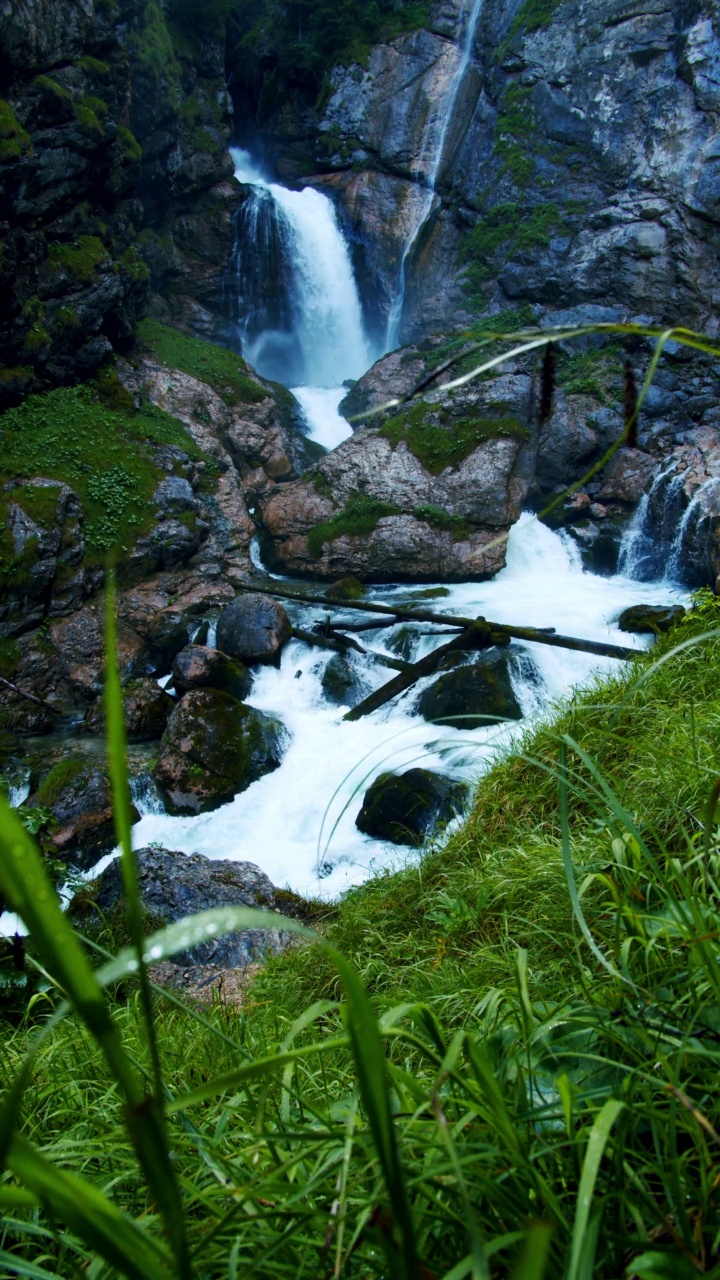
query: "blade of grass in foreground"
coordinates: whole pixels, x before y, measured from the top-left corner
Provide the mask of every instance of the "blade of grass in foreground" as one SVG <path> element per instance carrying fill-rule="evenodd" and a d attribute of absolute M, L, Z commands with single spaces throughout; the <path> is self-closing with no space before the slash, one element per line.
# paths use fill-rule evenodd
<path fill-rule="evenodd" d="M 604 1105 L 594 1123 L 589 1136 L 581 1174 L 572 1239 L 570 1264 L 567 1273 L 567 1280 L 577 1280 L 583 1263 L 583 1274 L 591 1275 L 593 1270 L 593 1258 L 582 1257 L 588 1246 L 590 1212 L 599 1167 L 613 1124 L 624 1107 L 622 1102 L 611 1098 Z M 593 1232 L 595 1238 L 592 1244 L 596 1244 L 597 1233 Z"/>

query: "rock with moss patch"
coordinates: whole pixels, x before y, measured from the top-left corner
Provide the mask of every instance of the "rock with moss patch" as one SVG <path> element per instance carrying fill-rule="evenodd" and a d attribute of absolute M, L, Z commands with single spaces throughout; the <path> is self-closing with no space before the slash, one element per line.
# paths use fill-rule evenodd
<path fill-rule="evenodd" d="M 338 653 L 331 657 L 324 670 L 321 682 L 325 698 L 331 703 L 353 708 L 370 692 L 368 683 L 362 677 L 349 655 Z"/>
<path fill-rule="evenodd" d="M 227 693 L 241 701 L 248 696 L 252 683 L 252 677 L 244 665 L 239 660 L 231 658 L 221 651 L 201 644 L 194 644 L 186 646 L 175 658 L 172 667 L 172 675 L 174 687 L 180 694 L 195 688 L 214 688 Z"/>
<path fill-rule="evenodd" d="M 152 679 L 142 678 L 129 682 L 123 689 L 123 704 L 126 732 L 129 741 L 137 742 L 152 741 L 160 739 L 176 704 L 172 697 Z M 99 734 L 105 731 L 104 709 L 101 702 L 97 702 L 86 717 L 85 726 L 90 734 Z"/>
<path fill-rule="evenodd" d="M 278 719 L 243 704 L 227 693 L 214 689 L 195 689 L 187 693 L 173 712 L 163 738 L 161 754 L 154 768 L 154 777 L 163 798 L 171 813 L 195 813 L 212 810 L 227 802 L 257 779 L 279 766 L 283 749 L 284 729 Z"/>
<path fill-rule="evenodd" d="M 372 784 L 365 794 L 362 807 L 355 824 L 360 831 L 375 838 L 417 847 L 462 811 L 468 799 L 468 787 L 441 774 L 421 768 L 413 768 L 402 774 L 382 773 Z"/>
<path fill-rule="evenodd" d="M 51 835 L 51 844 L 56 855 L 74 865 L 86 868 L 92 866 L 98 858 L 112 849 L 116 841 L 109 780 L 96 766 L 80 758 L 71 758 L 60 762 L 41 778 L 37 789 L 27 802 L 29 807 L 49 808 L 58 824 Z M 137 821 L 139 816 L 133 808 L 133 820 Z"/>
<path fill-rule="evenodd" d="M 617 625 L 621 631 L 640 634 L 653 634 L 664 633 L 668 631 L 685 616 L 685 610 L 683 606 L 677 605 L 657 605 L 641 604 L 627 608 L 621 613 Z"/>
<path fill-rule="evenodd" d="M 329 600 L 338 601 L 354 601 L 362 598 L 365 593 L 365 588 L 361 582 L 355 577 L 349 576 L 340 579 L 329 587 L 325 594 Z"/>
<path fill-rule="evenodd" d="M 217 627 L 217 642 L 220 649 L 231 657 L 240 659 L 247 663 L 270 663 L 279 661 L 281 650 L 291 635 L 291 625 L 285 609 L 271 597 L 263 595 L 244 595 L 236 598 L 221 613 Z"/>
<path fill-rule="evenodd" d="M 187 854 L 151 845 L 136 852 L 142 906 L 152 924 L 157 928 L 196 913 L 218 907 L 245 907 L 271 911 L 277 910 L 276 890 L 266 875 L 252 863 L 210 859 L 198 853 Z M 191 949 L 175 954 L 172 959 L 176 965 L 215 965 L 226 968 L 249 965 L 267 954 L 281 952 L 291 936 L 277 927 L 236 931 L 219 938 L 211 937 Z M 69 908 L 72 917 L 90 925 L 100 916 L 114 921 L 124 909 L 124 892 L 120 861 L 114 860 L 91 886 L 76 896 Z"/>
<path fill-rule="evenodd" d="M 468 665 L 457 666 L 443 674 L 419 696 L 416 708 L 424 718 L 435 723 L 452 725 L 461 730 L 469 730 L 496 723 L 500 720 L 518 720 L 522 718 L 522 712 L 512 687 L 509 664 L 512 659 L 507 650 L 489 650 L 481 660 Z"/>

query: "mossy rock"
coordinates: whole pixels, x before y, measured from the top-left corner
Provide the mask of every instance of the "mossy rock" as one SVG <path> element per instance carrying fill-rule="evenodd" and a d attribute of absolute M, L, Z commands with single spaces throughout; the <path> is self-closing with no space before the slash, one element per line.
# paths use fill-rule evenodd
<path fill-rule="evenodd" d="M 641 604 L 627 608 L 621 613 L 618 622 L 618 628 L 624 632 L 640 634 L 657 634 L 667 632 L 685 616 L 686 611 L 682 605 L 657 605 Z"/>
<path fill-rule="evenodd" d="M 364 698 L 369 691 L 369 687 L 359 674 L 351 659 L 345 654 L 338 653 L 332 656 L 324 670 L 321 683 L 325 699 L 333 704 L 352 708 Z"/>
<path fill-rule="evenodd" d="M 427 837 L 436 832 L 463 811 L 468 799 L 469 789 L 466 785 L 429 770 L 415 767 L 402 774 L 382 773 L 372 784 L 365 795 L 362 807 L 355 824 L 360 831 L 375 838 L 416 847 L 422 845 Z"/>
<path fill-rule="evenodd" d="M 241 701 L 248 697 L 252 684 L 252 676 L 243 663 L 230 657 L 219 650 L 200 644 L 187 645 L 175 658 L 172 667 L 172 678 L 175 689 L 180 693 L 186 692 L 194 688 L 214 688 L 227 693 Z"/>
<path fill-rule="evenodd" d="M 329 600 L 338 601 L 353 601 L 361 599 L 365 593 L 365 587 L 358 579 L 352 576 L 347 576 L 332 584 L 327 590 L 325 594 Z"/>
<path fill-rule="evenodd" d="M 258 778 L 278 767 L 282 756 L 284 732 L 281 722 L 276 718 L 246 706 L 230 695 L 215 689 L 196 689 L 190 691 L 180 702 L 170 719 L 162 743 L 162 751 L 152 773 L 170 813 L 194 813 L 212 810 L 227 802 Z"/>
<path fill-rule="evenodd" d="M 507 650 L 489 650 L 481 660 L 470 665 L 459 666 L 443 674 L 419 696 L 416 709 L 425 719 L 440 724 L 447 724 L 464 731 L 496 723 L 501 720 L 521 720 L 522 712 L 513 690 L 509 670 L 510 659 Z"/>

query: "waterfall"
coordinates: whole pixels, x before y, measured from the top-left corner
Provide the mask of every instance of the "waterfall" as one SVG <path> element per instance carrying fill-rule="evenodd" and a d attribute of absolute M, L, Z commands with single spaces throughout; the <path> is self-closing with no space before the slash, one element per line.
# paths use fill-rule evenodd
<path fill-rule="evenodd" d="M 337 387 L 349 378 L 359 378 L 371 362 L 359 297 L 348 247 L 337 221 L 334 206 L 327 196 L 309 187 L 297 192 L 267 180 L 244 150 L 232 149 L 238 181 L 252 186 L 252 193 L 238 211 L 235 244 L 225 283 L 226 297 L 238 332 L 242 353 L 262 376 L 293 386 Z"/>
<path fill-rule="evenodd" d="M 399 344 L 409 266 L 424 227 L 437 204 L 436 184 L 442 168 L 448 134 L 458 96 L 471 62 L 476 29 L 484 4 L 484 0 L 470 0 L 469 11 L 463 14 L 466 19 L 464 38 L 457 46 L 457 61 L 453 74 L 437 108 L 430 111 L 415 170 L 424 188 L 422 198 L 417 201 L 411 227 L 402 250 L 395 296 L 388 317 L 385 344 L 386 352 L 395 349 Z"/>
<path fill-rule="evenodd" d="M 674 463 L 656 477 L 650 490 L 641 500 L 634 518 L 622 541 L 617 572 L 628 577 L 645 582 L 660 578 L 692 587 L 706 585 L 714 580 L 709 551 L 712 521 L 720 512 L 720 479 L 712 478 L 705 481 L 688 502 L 685 495 L 683 474 L 676 472 Z"/>

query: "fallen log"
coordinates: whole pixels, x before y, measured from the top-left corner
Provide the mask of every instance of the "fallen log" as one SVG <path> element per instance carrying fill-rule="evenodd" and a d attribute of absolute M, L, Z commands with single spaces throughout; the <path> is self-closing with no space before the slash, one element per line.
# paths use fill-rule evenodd
<path fill-rule="evenodd" d="M 545 629 L 515 626 L 493 622 L 487 622 L 494 630 L 512 638 L 591 654 L 597 656 L 628 660 L 637 656 L 640 650 L 606 642 L 586 640 L 560 635 Z M 480 617 L 474 619 L 456 615 L 446 615 L 427 610 L 415 610 L 389 605 L 379 605 L 369 602 L 343 602 L 342 608 L 359 610 L 387 616 L 390 627 L 392 618 L 409 622 L 425 622 L 453 627 L 470 627 L 487 620 Z M 268 588 L 242 582 L 237 584 L 239 589 L 259 594 L 271 595 L 305 604 L 320 604 L 326 607 L 331 603 L 323 596 L 295 593 L 273 586 Z"/>
<path fill-rule="evenodd" d="M 357 651 L 380 665 L 399 671 L 405 671 L 411 665 L 398 659 L 393 659 L 377 653 L 372 650 L 364 650 L 360 645 L 351 643 L 349 638 L 345 637 L 327 636 L 293 627 L 291 632 L 291 636 L 309 645 L 341 653 L 345 653 L 349 650 Z"/>
<path fill-rule="evenodd" d="M 490 648 L 499 643 L 507 643 L 505 637 L 499 637 L 497 632 L 490 624 L 480 621 L 473 624 L 450 641 L 410 666 L 403 672 L 369 695 L 346 714 L 343 720 L 354 721 L 377 710 L 395 697 L 405 691 L 423 677 L 434 673 L 445 655 L 454 651 L 461 650 Z"/>
<path fill-rule="evenodd" d="M 46 701 L 24 690 L 9 680 L 0 676 L 0 684 L 16 693 L 21 697 L 30 701 L 57 716 L 63 715 L 59 710 Z"/>

